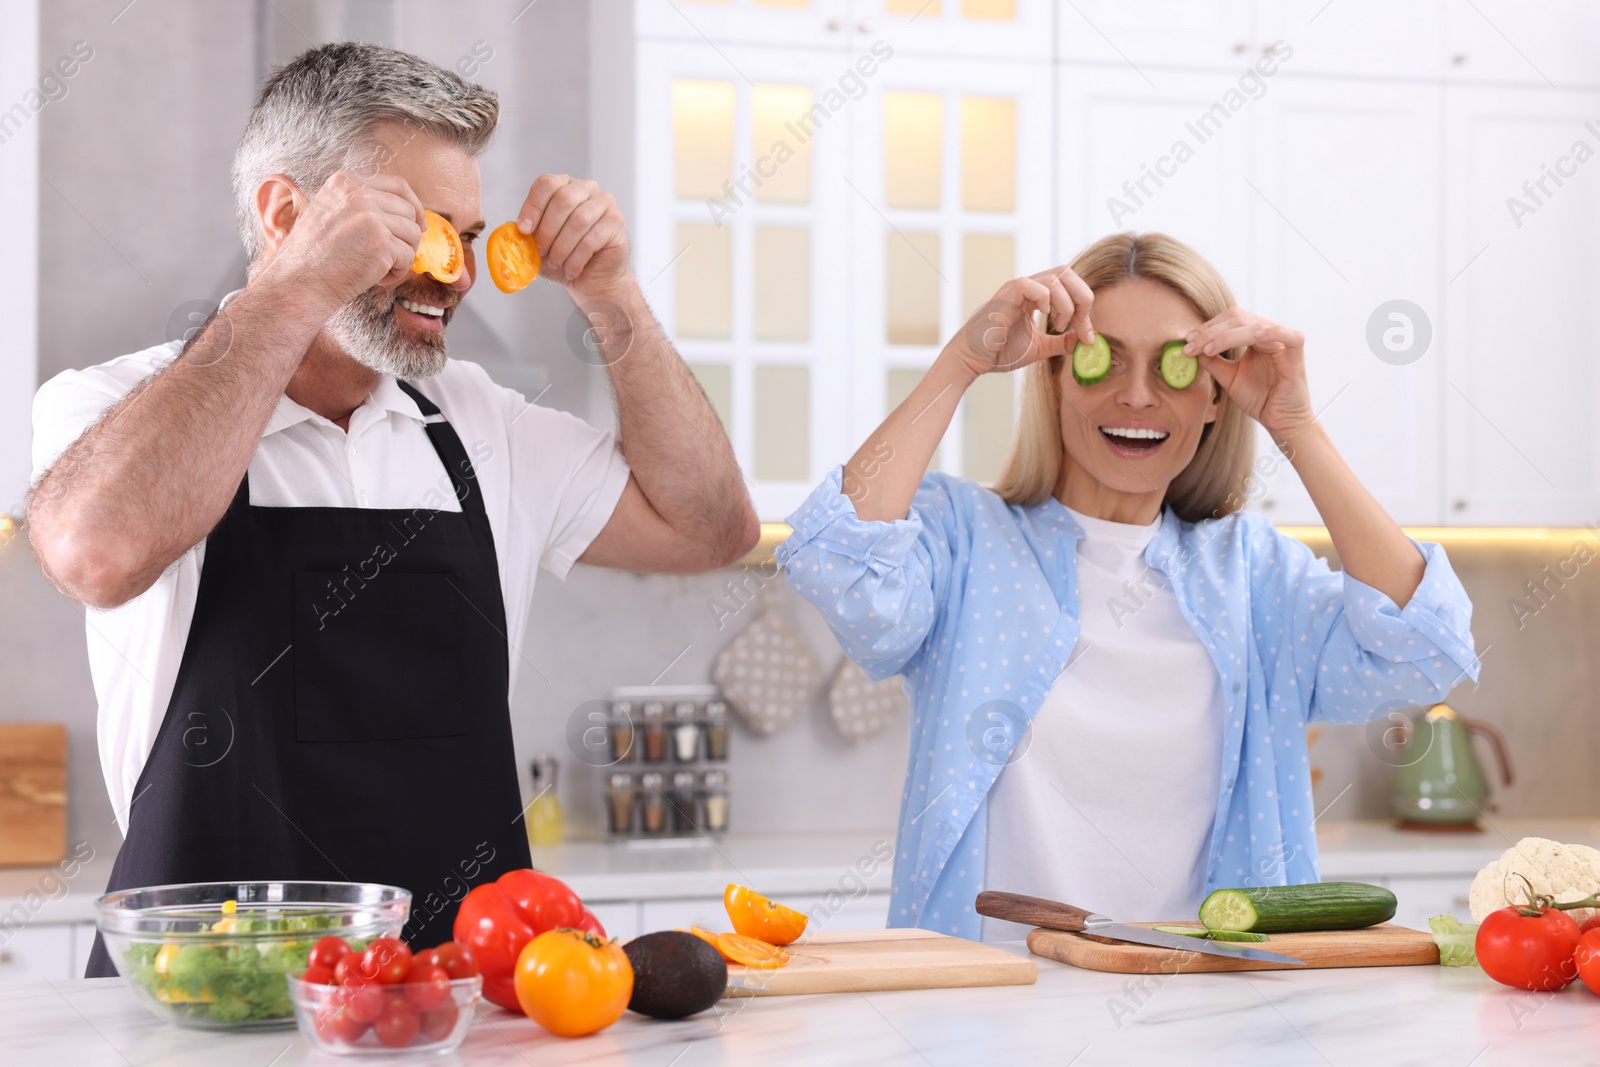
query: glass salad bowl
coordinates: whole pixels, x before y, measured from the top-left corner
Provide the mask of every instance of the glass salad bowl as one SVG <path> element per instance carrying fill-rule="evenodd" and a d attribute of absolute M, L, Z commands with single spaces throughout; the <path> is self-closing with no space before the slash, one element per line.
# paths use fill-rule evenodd
<path fill-rule="evenodd" d="M 214 1030 L 293 1028 L 295 1015 L 285 976 L 304 971 L 312 945 L 323 935 L 338 935 L 359 949 L 378 936 L 398 936 L 408 917 L 412 893 L 394 886 L 340 882 L 271 881 L 194 883 L 125 890 L 106 894 L 96 901 L 97 923 L 114 966 L 140 999 L 158 1017 L 181 1026 Z"/>

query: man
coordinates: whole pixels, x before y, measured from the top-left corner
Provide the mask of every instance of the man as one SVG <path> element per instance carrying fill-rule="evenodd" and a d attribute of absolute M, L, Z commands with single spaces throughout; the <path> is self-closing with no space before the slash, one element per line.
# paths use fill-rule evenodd
<path fill-rule="evenodd" d="M 543 270 L 592 315 L 618 401 L 620 440 L 493 384 L 479 366 L 446 359 L 445 328 L 475 280 L 474 242 L 484 229 L 477 161 L 498 122 L 497 95 L 417 57 L 377 46 L 343 43 L 311 49 L 275 72 L 261 91 L 236 152 L 233 179 L 250 278 L 193 339 L 137 353 L 45 383 L 35 401 L 35 484 L 28 512 L 32 541 L 46 574 L 87 612 L 103 771 L 125 835 L 110 888 L 205 880 L 323 879 L 398 883 L 421 899 L 528 864 L 507 703 L 536 568 L 564 577 L 574 564 L 692 573 L 728 564 L 754 545 L 759 527 L 716 415 L 654 320 L 628 264 L 627 232 L 612 199 L 590 183 L 547 174 L 533 183 L 517 219 L 543 252 Z M 453 221 L 467 247 L 466 270 L 450 285 L 410 271 L 428 208 Z M 411 924 L 419 946 L 450 938 L 454 904 Z M 98 941 L 88 974 L 115 974 Z"/>

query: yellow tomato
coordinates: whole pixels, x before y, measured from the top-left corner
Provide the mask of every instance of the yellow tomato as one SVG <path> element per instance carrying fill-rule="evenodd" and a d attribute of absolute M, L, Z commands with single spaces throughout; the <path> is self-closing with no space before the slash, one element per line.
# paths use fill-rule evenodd
<path fill-rule="evenodd" d="M 804 933 L 808 920 L 803 913 L 775 902 L 744 886 L 729 884 L 725 890 L 724 901 L 726 910 L 737 933 L 774 945 L 787 945 L 798 939 Z"/>
<path fill-rule="evenodd" d="M 523 1011 L 542 1027 L 560 1036 L 575 1037 L 594 1033 L 614 1023 L 626 1009 L 632 994 L 634 977 L 632 966 L 622 948 L 615 943 L 578 929 L 562 928 L 540 934 L 525 945 L 517 961 L 513 982 L 517 1000 Z"/>

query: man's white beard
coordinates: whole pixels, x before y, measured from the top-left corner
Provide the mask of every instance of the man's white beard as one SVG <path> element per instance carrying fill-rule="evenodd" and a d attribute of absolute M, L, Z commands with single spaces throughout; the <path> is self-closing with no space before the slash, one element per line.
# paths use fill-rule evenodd
<path fill-rule="evenodd" d="M 447 344 L 444 334 L 417 334 L 406 331 L 395 320 L 395 304 L 400 292 L 373 287 L 342 307 L 325 323 L 324 330 L 348 356 L 378 373 L 406 380 L 426 379 L 442 371 L 447 361 Z"/>

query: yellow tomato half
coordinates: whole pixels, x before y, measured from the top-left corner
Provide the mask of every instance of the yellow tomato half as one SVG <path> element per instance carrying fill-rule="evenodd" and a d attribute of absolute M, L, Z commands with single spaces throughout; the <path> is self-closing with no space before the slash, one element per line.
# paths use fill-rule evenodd
<path fill-rule="evenodd" d="M 725 890 L 724 901 L 726 910 L 736 932 L 774 945 L 787 945 L 798 939 L 804 932 L 809 918 L 803 913 L 775 902 L 749 888 L 730 883 Z"/>

